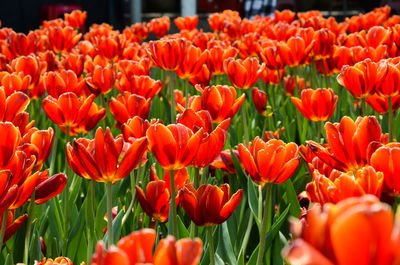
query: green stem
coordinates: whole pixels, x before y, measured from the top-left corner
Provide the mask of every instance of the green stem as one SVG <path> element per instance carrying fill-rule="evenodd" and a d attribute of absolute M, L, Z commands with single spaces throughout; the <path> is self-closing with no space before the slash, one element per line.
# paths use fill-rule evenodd
<path fill-rule="evenodd" d="M 322 130 L 323 122 L 321 121 L 316 121 L 317 131 L 317 142 L 320 143 L 321 143 L 322 135 Z"/>
<path fill-rule="evenodd" d="M 185 109 L 189 108 L 188 107 L 189 101 L 189 94 L 188 90 L 189 90 L 188 80 L 186 78 L 185 80 L 184 78 L 183 83 L 185 94 L 185 98 L 186 100 L 185 105 Z"/>
<path fill-rule="evenodd" d="M 361 99 L 361 110 L 362 116 L 366 116 L 368 115 L 367 110 L 367 106 L 365 97 Z"/>
<path fill-rule="evenodd" d="M 330 83 L 329 80 L 329 76 L 327 74 L 325 63 L 324 59 L 322 59 L 322 64 L 324 75 L 326 88 L 329 88 Z"/>
<path fill-rule="evenodd" d="M 214 247 L 213 243 L 212 228 L 213 228 L 212 226 L 208 226 L 207 229 L 209 245 L 210 261 L 210 265 L 215 265 L 215 260 Z"/>
<path fill-rule="evenodd" d="M 95 233 L 94 222 L 95 218 L 94 207 L 94 201 L 95 185 L 95 181 L 91 180 L 89 185 L 88 194 L 88 201 L 87 205 L 88 209 L 88 213 L 90 216 L 90 220 L 88 217 L 86 221 L 88 230 L 87 233 L 88 240 L 87 257 L 87 261 L 89 265 L 91 258 L 93 250 L 93 245 L 96 240 L 95 239 Z"/>
<path fill-rule="evenodd" d="M 28 218 L 27 223 L 25 240 L 24 245 L 24 253 L 23 260 L 24 264 L 28 264 L 28 256 L 30 239 L 31 235 L 32 219 L 35 203 L 35 191 L 37 190 L 34 190 L 31 195 L 29 207 Z"/>
<path fill-rule="evenodd" d="M 175 187 L 174 170 L 171 170 L 169 171 L 170 175 L 171 195 L 171 199 L 169 212 L 169 216 L 170 220 L 169 220 L 172 224 L 172 231 L 168 231 L 168 233 L 173 235 L 177 240 L 178 238 L 177 219 L 176 199 Z"/>
<path fill-rule="evenodd" d="M 60 128 L 61 127 L 57 126 L 55 128 L 54 142 L 52 150 L 51 159 L 49 170 L 49 176 L 53 176 L 53 175 L 55 171 L 55 163 L 57 155 L 57 153 L 58 141 L 60 132 Z"/>
<path fill-rule="evenodd" d="M 68 239 L 69 235 L 68 236 L 69 224 L 69 187 L 70 187 L 69 183 L 71 183 L 72 179 L 73 178 L 68 177 L 66 188 L 65 186 L 64 193 L 64 240 L 63 253 L 65 254 L 67 250 Z M 69 167 L 67 159 L 67 156 L 65 156 L 65 174 L 69 177 Z M 69 140 L 69 127 L 65 127 L 66 132 L 65 134 L 66 136 L 66 142 L 65 147 Z"/>
<path fill-rule="evenodd" d="M 142 160 L 140 160 L 137 171 L 137 177 L 135 178 L 134 172 L 133 170 L 130 174 L 131 187 L 132 193 L 132 198 L 129 206 L 124 215 L 122 219 L 121 227 L 123 227 L 132 211 L 134 204 L 136 200 L 136 190 L 135 186 L 138 185 L 140 179 L 141 173 L 141 168 Z"/>
<path fill-rule="evenodd" d="M 0 239 L 0 254 L 2 249 L 4 237 L 5 233 L 7 218 L 8 213 L 8 209 L 6 209 L 3 214 L 3 218 L 1 226 Z"/>
<path fill-rule="evenodd" d="M 250 216 L 248 220 L 248 224 L 246 230 L 243 240 L 242 245 L 239 256 L 240 256 L 242 252 L 244 256 L 246 255 L 246 251 L 250 235 L 254 222 L 254 217 L 252 213 L 250 213 Z"/>
<path fill-rule="evenodd" d="M 194 168 L 194 188 L 197 190 L 200 185 L 200 168 Z M 194 238 L 198 236 L 198 228 L 196 224 L 192 221 L 191 223 L 191 227 L 190 234 L 192 238 Z"/>
<path fill-rule="evenodd" d="M 173 80 L 172 79 L 174 75 L 174 73 L 172 70 L 170 73 L 170 78 L 169 82 L 170 82 L 169 86 L 170 88 L 171 106 L 171 123 L 175 123 L 176 117 L 175 101 L 174 90 Z"/>
<path fill-rule="evenodd" d="M 113 222 L 112 213 L 112 182 L 107 182 L 106 185 L 107 206 L 107 224 L 108 242 L 108 247 L 110 247 L 113 243 L 113 233 L 112 220 Z"/>
<path fill-rule="evenodd" d="M 311 77 L 310 75 L 311 88 L 314 89 L 316 88 L 315 83 L 315 67 L 314 69 L 315 65 L 315 59 L 313 55 L 312 58 L 312 63 L 310 65 L 310 73 Z"/>
<path fill-rule="evenodd" d="M 258 254 L 257 259 L 257 263 L 255 264 L 259 265 L 263 264 L 264 255 L 265 247 L 266 237 L 268 230 L 268 219 L 269 203 L 271 195 L 271 193 L 272 183 L 267 183 L 266 186 L 266 199 L 264 207 L 263 219 L 262 220 L 262 227 L 260 235 L 260 242 Z M 266 265 L 270 264 L 270 261 L 268 260 Z"/>
<path fill-rule="evenodd" d="M 246 112 L 245 105 L 244 103 L 241 107 L 242 120 L 243 124 L 244 132 L 244 139 L 246 143 L 249 143 L 249 137 L 247 121 L 246 116 Z"/>
<path fill-rule="evenodd" d="M 394 119 L 392 103 L 392 97 L 389 97 L 388 100 L 388 122 L 389 138 L 389 142 L 393 142 L 394 136 Z"/>
<path fill-rule="evenodd" d="M 102 94 L 100 96 L 100 102 L 102 107 L 105 108 L 106 112 L 107 110 L 107 106 L 105 96 L 106 95 Z M 106 115 L 102 121 L 102 126 L 105 130 L 107 128 L 108 122 L 107 117 Z"/>

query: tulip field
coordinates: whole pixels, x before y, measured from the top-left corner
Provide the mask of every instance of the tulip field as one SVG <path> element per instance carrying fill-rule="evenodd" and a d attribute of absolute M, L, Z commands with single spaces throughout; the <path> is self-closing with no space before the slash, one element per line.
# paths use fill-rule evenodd
<path fill-rule="evenodd" d="M 86 12 L 76 10 L 58 19 L 47 21 L 27 35 L 6 27 L 0 29 L 0 264 L 50 265 L 54 264 L 121 265 L 147 264 L 194 265 L 280 265 L 400 265 L 400 143 L 400 115 L 395 114 L 400 105 L 400 16 L 391 14 L 390 7 L 386 6 L 340 21 L 316 11 L 297 13 L 288 10 L 276 11 L 273 17 L 241 18 L 238 12 L 229 10 L 208 16 L 210 32 L 197 28 L 198 17 L 158 18 L 128 26 L 121 32 L 106 24 L 85 25 Z M 175 23 L 179 33 L 169 34 L 171 23 Z"/>

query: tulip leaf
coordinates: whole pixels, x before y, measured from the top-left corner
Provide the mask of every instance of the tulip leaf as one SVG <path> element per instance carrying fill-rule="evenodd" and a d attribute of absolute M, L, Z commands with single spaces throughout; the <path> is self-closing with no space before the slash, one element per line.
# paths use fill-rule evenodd
<path fill-rule="evenodd" d="M 249 261 L 248 261 L 247 265 L 256 265 L 258 253 L 259 247 L 259 243 L 256 248 L 254 250 L 250 257 Z"/>
<path fill-rule="evenodd" d="M 230 264 L 234 264 L 236 260 L 231 242 L 230 235 L 227 224 L 227 222 L 225 222 L 220 225 L 218 246 L 216 252 L 226 263 Z"/>
<path fill-rule="evenodd" d="M 284 261 L 283 260 L 283 256 L 282 258 L 281 252 L 284 246 L 287 245 L 287 241 L 284 235 L 279 231 L 278 239 L 274 240 L 272 248 L 272 264 L 282 265 Z"/>
<path fill-rule="evenodd" d="M 285 192 L 288 204 L 290 204 L 290 214 L 295 217 L 299 217 L 301 212 L 301 210 L 299 202 L 297 198 L 297 195 L 292 182 L 289 178 L 288 180 L 281 184 L 284 189 L 287 192 Z"/>
<path fill-rule="evenodd" d="M 117 238 L 118 240 L 120 237 L 121 232 L 122 228 L 121 226 L 122 220 L 124 214 L 125 213 L 121 210 L 113 220 L 112 222 L 113 232 L 113 242 L 117 242 Z M 103 238 L 104 243 L 105 242 L 108 242 L 108 233 L 106 233 Z"/>
<path fill-rule="evenodd" d="M 189 238 L 190 236 L 190 234 L 188 230 L 182 221 L 179 215 L 177 217 L 178 229 L 178 233 L 181 239 L 182 238 Z"/>
<path fill-rule="evenodd" d="M 261 223 L 261 220 L 257 217 L 259 216 L 258 205 L 258 199 L 255 186 L 251 178 L 248 178 L 247 188 L 248 192 L 248 200 L 249 206 L 254 216 L 256 222 L 259 227 Z"/>
<path fill-rule="evenodd" d="M 271 246 L 272 243 L 279 231 L 281 227 L 287 218 L 291 205 L 289 204 L 285 210 L 282 213 L 276 220 L 273 224 L 270 230 L 267 234 L 266 242 L 266 246 L 265 249 L 268 250 Z"/>
<path fill-rule="evenodd" d="M 81 247 L 84 230 L 85 222 L 82 221 L 83 210 L 82 209 L 79 213 L 77 218 L 68 238 L 69 239 L 69 243 L 67 249 L 67 255 L 71 260 L 75 260 L 78 250 Z"/>

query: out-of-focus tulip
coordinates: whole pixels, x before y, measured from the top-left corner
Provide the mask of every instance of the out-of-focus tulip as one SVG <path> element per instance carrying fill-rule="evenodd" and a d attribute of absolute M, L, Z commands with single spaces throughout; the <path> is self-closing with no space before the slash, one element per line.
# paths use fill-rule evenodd
<path fill-rule="evenodd" d="M 383 185 L 384 176 L 382 172 L 376 172 L 373 167 L 367 166 L 358 170 L 354 174 L 351 172 L 344 173 L 336 170 L 332 171 L 329 176 L 322 175 L 318 170 L 314 170 L 313 175 L 313 182 L 307 184 L 306 188 L 307 194 L 311 201 L 320 203 L 322 205 L 329 202 L 336 203 L 350 197 L 358 197 L 367 194 L 373 194 L 379 198 L 381 194 Z"/>
<path fill-rule="evenodd" d="M 62 127 L 73 127 L 78 126 L 88 113 L 93 102 L 95 98 L 94 94 L 87 98 L 79 97 L 74 93 L 68 92 L 62 94 L 56 99 L 51 96 L 47 96 L 43 101 L 43 108 L 46 113 L 53 122 Z"/>
<path fill-rule="evenodd" d="M 17 149 L 17 147 L 20 143 L 21 139 L 21 136 L 19 131 L 17 127 L 15 127 L 12 123 L 8 122 L 0 122 L 0 130 L 2 137 L 0 137 L 0 169 L 2 169 L 9 163 Z"/>
<path fill-rule="evenodd" d="M 7 214 L 7 218 L 5 232 L 3 240 L 3 242 L 5 242 L 14 235 L 16 231 L 20 228 L 23 223 L 24 223 L 28 216 L 25 214 L 21 216 L 14 220 L 15 214 L 15 210 L 9 210 Z M 0 219 L 1 223 L 3 220 L 3 214 L 1 214 Z"/>
<path fill-rule="evenodd" d="M 127 92 L 124 92 L 123 95 L 118 95 L 116 99 L 112 97 L 109 102 L 110 111 L 118 123 L 122 124 L 126 122 L 131 118 L 138 116 L 144 119 L 146 119 L 150 110 L 150 105 L 151 99 L 147 99 L 141 96 Z"/>
<path fill-rule="evenodd" d="M 8 121 L 12 122 L 17 120 L 19 116 L 21 116 L 23 112 L 24 112 L 30 101 L 27 95 L 21 92 L 15 92 L 9 96 L 7 98 L 4 89 L 3 90 L 0 86 L 0 121 L 4 121 L 2 122 Z M 15 124 L 13 124 L 17 126 L 19 125 Z"/>
<path fill-rule="evenodd" d="M 255 107 L 258 113 L 264 116 L 268 115 L 267 114 L 267 94 L 263 91 L 259 90 L 258 88 L 254 87 L 252 90 L 252 96 L 254 104 Z"/>
<path fill-rule="evenodd" d="M 67 143 L 67 159 L 69 164 L 75 173 L 80 176 L 87 179 L 92 179 L 98 182 L 115 182 L 126 177 L 133 169 L 137 167 L 144 154 L 147 149 L 147 139 L 143 137 L 132 143 L 127 143 L 119 136 L 114 139 L 108 127 L 104 133 L 103 128 L 98 128 L 96 131 L 95 138 L 92 140 L 81 138 L 77 140 L 74 140 L 73 144 Z"/>
<path fill-rule="evenodd" d="M 274 183 L 279 184 L 284 182 L 292 176 L 300 165 L 300 159 L 298 147 L 295 143 L 291 143 L 285 144 L 283 141 L 274 139 L 265 142 L 257 136 L 252 142 L 250 142 L 248 148 L 242 144 L 239 144 L 238 149 L 241 161 L 243 164 L 246 171 L 251 177 L 253 181 L 263 187 L 267 183 Z"/>
<path fill-rule="evenodd" d="M 96 65 L 92 73 L 88 74 L 87 78 L 86 76 L 86 81 L 89 86 L 90 90 L 96 95 L 102 94 L 102 95 L 106 94 L 111 91 L 112 87 L 113 88 L 116 76 L 114 70 L 110 65 L 106 67 L 102 67 L 98 65 Z"/>
<path fill-rule="evenodd" d="M 266 46 L 268 47 L 263 47 L 259 52 L 260 59 L 263 61 L 267 68 L 277 70 L 284 68 L 285 65 L 280 56 L 278 52 L 278 50 L 276 46 Z"/>
<path fill-rule="evenodd" d="M 309 82 L 307 82 L 302 78 L 295 76 L 287 76 L 284 78 L 286 93 L 287 96 L 293 96 L 296 86 L 296 82 L 297 84 L 297 93 L 301 93 L 299 92 L 304 89 L 310 88 L 310 86 Z"/>
<path fill-rule="evenodd" d="M 85 56 L 82 54 L 69 53 L 69 54 L 65 56 L 61 63 L 63 63 L 62 64 L 66 70 L 70 70 L 74 71 L 77 77 L 81 76 L 83 72 L 85 59 Z"/>
<path fill-rule="evenodd" d="M 81 28 L 85 23 L 87 15 L 87 12 L 85 11 L 78 10 L 74 10 L 70 13 L 65 13 L 64 15 L 64 19 L 67 23 L 70 26 L 76 29 Z"/>
<path fill-rule="evenodd" d="M 372 155 L 369 162 L 371 166 L 375 168 L 376 171 L 381 171 L 384 176 L 384 190 L 390 194 L 396 196 L 400 196 L 400 166 L 397 162 L 400 157 L 400 143 L 389 143 L 389 144 L 379 147 Z"/>
<path fill-rule="evenodd" d="M 175 190 L 178 192 L 190 179 L 187 168 L 186 167 L 178 170 L 174 170 L 174 178 Z M 170 172 L 166 170 L 164 170 L 163 181 L 165 181 L 166 188 L 169 192 L 171 195 L 171 185 Z M 161 180 L 157 175 L 156 173 L 155 164 L 153 164 L 150 169 L 150 178 L 149 176 L 150 181 L 156 181 Z M 178 195 L 177 198 L 178 200 Z"/>
<path fill-rule="evenodd" d="M 83 34 L 78 34 L 72 27 L 66 26 L 68 27 L 51 27 L 47 29 L 47 32 L 49 41 L 49 45 L 52 50 L 56 53 L 66 53 L 70 51 L 78 42 L 81 38 Z"/>
<path fill-rule="evenodd" d="M 189 165 L 197 154 L 201 142 L 203 131 L 203 129 L 198 130 L 195 134 L 192 130 L 181 124 L 172 124 L 167 126 L 157 123 L 150 126 L 146 133 L 149 143 L 149 148 L 162 167 L 167 170 L 176 170 L 181 169 Z"/>
<path fill-rule="evenodd" d="M 275 10 L 274 13 L 274 20 L 277 21 L 283 21 L 289 23 L 290 23 L 295 19 L 296 15 L 296 13 L 290 10 L 286 9 L 281 11 Z"/>
<path fill-rule="evenodd" d="M 281 134 L 284 134 L 285 130 L 285 127 L 280 127 L 282 128 L 278 128 L 276 131 L 272 132 L 274 131 L 266 131 L 264 134 L 264 138 L 262 139 L 266 142 L 272 139 L 277 139 L 279 140 Z"/>
<path fill-rule="evenodd" d="M 155 65 L 164 70 L 171 71 L 178 69 L 181 65 L 183 61 L 186 51 L 188 45 L 185 39 L 180 38 L 174 39 L 154 41 L 149 42 L 148 52 Z"/>
<path fill-rule="evenodd" d="M 191 16 L 181 17 L 174 19 L 174 23 L 175 23 L 179 30 L 192 30 L 196 29 L 198 22 L 199 17 L 196 15 L 192 17 Z"/>
<path fill-rule="evenodd" d="M 316 90 L 308 89 L 302 90 L 301 95 L 301 99 L 295 97 L 291 97 L 292 102 L 302 114 L 306 118 L 311 121 L 326 121 L 330 119 L 334 112 L 338 98 L 334 93 L 332 89 L 323 89 L 321 88 Z"/>
<path fill-rule="evenodd" d="M 219 187 L 208 184 L 206 185 L 202 185 L 196 190 L 191 183 L 184 186 L 181 190 L 179 195 L 180 197 L 180 206 L 183 207 L 190 219 L 198 226 L 212 226 L 220 224 L 224 222 L 229 218 L 241 201 L 243 191 L 239 190 L 231 196 L 230 187 L 228 184 L 224 184 Z"/>
<path fill-rule="evenodd" d="M 39 173 L 38 179 L 36 184 L 35 201 L 36 204 L 42 204 L 61 193 L 63 190 L 67 182 L 67 178 L 65 174 L 61 173 L 56 174 L 50 177 L 48 175 L 48 170 Z"/>
<path fill-rule="evenodd" d="M 161 239 L 153 255 L 154 244 L 156 240 L 156 231 L 149 229 L 142 229 L 120 239 L 117 246 L 112 246 L 106 251 L 103 241 L 97 244 L 96 251 L 92 258 L 91 265 L 113 264 L 124 265 L 147 264 L 160 265 L 165 264 L 188 265 L 197 265 L 200 260 L 202 251 L 202 242 L 198 239 L 182 239 L 177 241 L 171 236 Z"/>
<path fill-rule="evenodd" d="M 233 85 L 238 88 L 243 89 L 247 89 L 251 87 L 256 83 L 260 76 L 262 71 L 263 71 L 264 65 L 260 65 L 258 59 L 253 57 L 249 57 L 244 60 L 239 59 L 235 61 L 232 57 L 224 61 L 224 69 L 230 80 Z"/>
<path fill-rule="evenodd" d="M 157 38 L 160 38 L 166 35 L 169 30 L 170 26 L 170 18 L 166 16 L 158 18 L 156 18 L 152 19 L 149 24 L 151 30 Z"/>
<path fill-rule="evenodd" d="M 334 33 L 328 29 L 324 28 L 319 30 L 315 31 L 314 38 L 313 52 L 317 60 L 323 58 L 329 57 L 333 52 L 334 48 L 334 44 L 336 43 L 336 37 Z"/>
<path fill-rule="evenodd" d="M 34 265 L 73 265 L 73 263 L 69 258 L 63 257 L 58 257 L 54 259 L 54 260 L 50 258 L 43 258 L 41 262 L 37 261 L 36 260 Z"/>
<path fill-rule="evenodd" d="M 352 95 L 356 98 L 364 98 L 370 96 L 373 92 L 378 81 L 382 79 L 383 73 L 378 72 L 378 64 L 368 59 L 357 63 L 353 66 L 344 66 L 341 72 L 337 78 L 338 83 L 347 88 Z"/>
<path fill-rule="evenodd" d="M 20 33 L 16 33 L 12 31 L 7 38 L 3 44 L 0 44 L 0 47 L 3 54 L 10 60 L 20 56 L 26 56 L 32 53 L 35 53 L 37 48 L 37 44 L 39 40 L 38 36 L 33 32 L 31 32 L 27 35 Z"/>
<path fill-rule="evenodd" d="M 210 164 L 211 166 L 212 167 L 220 169 L 226 171 L 231 174 L 236 174 L 236 172 L 231 155 L 231 151 L 229 150 L 225 150 L 221 152 L 214 161 Z M 232 150 L 233 154 L 239 162 L 241 162 L 240 159 L 239 152 L 236 150 Z"/>
<path fill-rule="evenodd" d="M 361 197 L 349 198 L 335 205 L 327 204 L 323 208 L 317 204 L 307 213 L 305 219 L 292 225 L 292 231 L 296 238 L 289 246 L 284 249 L 283 255 L 291 264 L 296 265 L 325 264 L 323 265 L 344 264 L 396 264 L 400 257 L 397 249 L 399 237 L 395 224 L 394 217 L 389 205 L 380 202 L 375 196 L 369 195 Z"/>
<path fill-rule="evenodd" d="M 97 44 L 97 50 L 100 56 L 109 60 L 114 61 L 118 60 L 121 56 L 126 44 L 126 39 L 124 35 L 115 35 L 117 36 L 106 37 L 102 37 L 98 39 Z"/>
<path fill-rule="evenodd" d="M 22 72 L 18 73 L 12 73 L 10 74 L 6 72 L 2 72 L 4 73 L 0 73 L 0 79 L 2 87 L 2 90 L 4 90 L 6 96 L 9 96 L 15 92 L 19 92 L 27 94 L 29 93 L 29 89 L 31 81 L 31 77 L 28 75 L 24 75 Z"/>
<path fill-rule="evenodd" d="M 189 79 L 189 83 L 193 86 L 198 85 L 203 86 L 201 87 L 209 86 L 210 82 L 212 78 L 212 74 L 208 68 L 206 64 L 203 64 L 199 72 L 193 77 Z"/>
<path fill-rule="evenodd" d="M 328 122 L 325 124 L 326 138 L 328 143 L 327 147 L 321 145 L 312 141 L 307 142 L 308 145 L 317 157 L 318 157 L 332 168 L 345 172 L 350 171 L 354 172 L 363 167 L 367 164 L 367 151 L 368 147 L 371 142 L 386 142 L 387 138 L 383 134 L 379 123 L 374 116 L 362 117 L 358 117 L 355 122 L 349 117 L 346 116 L 341 119 L 340 123 L 333 123 Z"/>

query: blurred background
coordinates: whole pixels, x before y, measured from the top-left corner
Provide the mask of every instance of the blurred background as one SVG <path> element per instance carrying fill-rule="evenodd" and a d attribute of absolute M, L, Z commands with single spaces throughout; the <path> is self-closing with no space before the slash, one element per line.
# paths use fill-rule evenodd
<path fill-rule="evenodd" d="M 62 1 L 58 0 L 2 0 L 0 3 L 0 17 L 3 27 L 12 27 L 15 31 L 27 33 L 30 30 L 38 28 L 42 21 L 62 17 L 63 13 L 78 9 L 86 10 L 88 14 L 86 24 L 90 25 L 94 23 L 101 23 L 105 22 L 112 25 L 117 29 L 122 29 L 126 26 L 136 22 L 147 21 L 155 17 L 166 15 L 174 18 L 178 16 L 182 16 L 198 14 L 200 18 L 199 27 L 208 30 L 207 18 L 210 13 L 222 11 L 226 9 L 238 10 L 243 16 L 244 4 L 245 0 L 183 0 L 179 1 L 173 0 L 67 0 Z M 380 0 L 275 0 L 277 10 L 288 9 L 299 11 L 305 11 L 313 9 L 317 9 L 323 11 L 326 16 L 335 16 L 339 21 L 346 17 L 369 11 L 376 7 L 388 4 L 392 7 L 392 12 L 399 13 L 400 9 L 400 1 Z M 175 31 L 172 27 L 170 32 Z"/>

